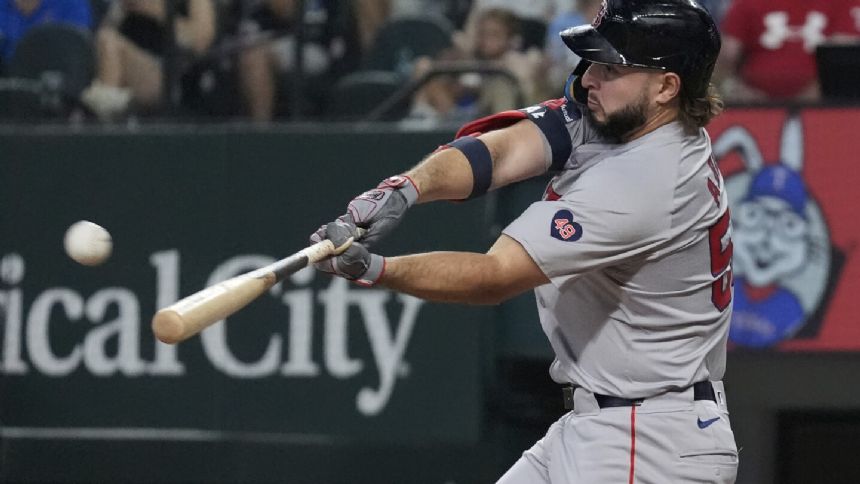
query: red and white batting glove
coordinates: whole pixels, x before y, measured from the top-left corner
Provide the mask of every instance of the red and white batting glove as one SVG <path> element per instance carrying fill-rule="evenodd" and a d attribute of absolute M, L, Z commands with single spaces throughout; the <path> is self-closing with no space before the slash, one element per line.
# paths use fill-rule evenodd
<path fill-rule="evenodd" d="M 346 215 L 351 217 L 356 226 L 367 230 L 362 239 L 362 244 L 369 248 L 375 245 L 398 225 L 409 207 L 415 203 L 419 196 L 419 192 L 413 181 L 407 176 L 398 175 L 390 177 L 382 181 L 376 188 L 367 191 L 356 197 L 348 204 L 347 213 L 341 220 L 345 220 Z"/>

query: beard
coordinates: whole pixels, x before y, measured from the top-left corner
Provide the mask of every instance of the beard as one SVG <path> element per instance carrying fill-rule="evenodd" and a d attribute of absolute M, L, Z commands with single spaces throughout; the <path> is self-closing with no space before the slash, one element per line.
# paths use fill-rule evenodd
<path fill-rule="evenodd" d="M 586 110 L 586 116 L 600 137 L 612 143 L 621 143 L 628 134 L 646 124 L 646 108 L 648 102 L 644 94 L 637 101 L 626 106 L 619 111 L 610 114 L 606 114 L 606 120 L 602 122 L 598 121 L 590 109 Z"/>

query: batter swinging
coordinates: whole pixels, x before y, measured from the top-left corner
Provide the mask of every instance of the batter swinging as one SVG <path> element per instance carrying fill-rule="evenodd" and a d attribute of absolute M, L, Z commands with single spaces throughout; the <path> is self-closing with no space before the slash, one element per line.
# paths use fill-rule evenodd
<path fill-rule="evenodd" d="M 462 128 L 456 139 L 401 176 L 390 178 L 352 201 L 346 214 L 314 234 L 311 239 L 330 238 L 337 244 L 354 234 L 356 225 L 368 229 L 368 238 L 318 268 L 364 284 L 378 284 L 435 301 L 493 304 L 534 288 L 541 324 L 555 353 L 550 376 L 562 385 L 567 413 L 499 479 L 499 483 L 730 483 L 735 481 L 738 459 L 721 380 L 725 369 L 726 340 L 732 305 L 731 234 L 727 197 L 704 127 L 722 106 L 709 81 L 720 46 L 718 31 L 707 11 L 691 0 L 608 0 L 592 25 L 574 27 L 561 33 L 562 41 L 582 58 L 565 89 L 566 98 L 481 119 Z M 413 203 L 467 198 L 550 170 L 556 172 L 543 197 L 509 225 L 487 254 L 441 252 L 385 258 L 367 249 L 390 231 Z"/>

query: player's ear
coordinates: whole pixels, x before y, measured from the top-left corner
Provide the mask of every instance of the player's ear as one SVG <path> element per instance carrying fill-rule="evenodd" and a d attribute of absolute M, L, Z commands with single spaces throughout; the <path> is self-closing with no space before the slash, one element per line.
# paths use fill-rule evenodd
<path fill-rule="evenodd" d="M 664 72 L 659 75 L 659 87 L 656 100 L 659 104 L 666 104 L 676 97 L 680 96 L 681 82 L 679 75 L 673 72 Z"/>

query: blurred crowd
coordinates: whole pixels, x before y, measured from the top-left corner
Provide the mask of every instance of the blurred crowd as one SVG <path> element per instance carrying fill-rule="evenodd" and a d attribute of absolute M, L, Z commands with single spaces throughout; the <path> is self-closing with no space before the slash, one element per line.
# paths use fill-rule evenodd
<path fill-rule="evenodd" d="M 303 120 L 396 119 L 429 122 L 460 121 L 561 96 L 564 83 L 578 59 L 560 41 L 557 33 L 571 26 L 590 23 L 600 11 L 602 0 L 9 0 L 0 0 L 0 117 L 68 117 L 113 122 L 140 116 L 248 119 L 261 122 L 284 119 Z M 805 2 L 798 0 L 701 0 L 718 21 L 724 37 L 714 80 L 727 103 L 817 102 L 823 99 L 816 62 L 820 47 L 829 45 L 856 46 L 860 39 L 860 0 Z"/>

